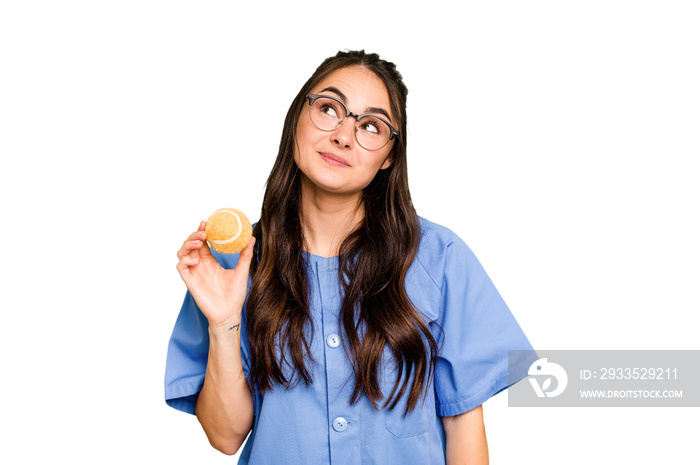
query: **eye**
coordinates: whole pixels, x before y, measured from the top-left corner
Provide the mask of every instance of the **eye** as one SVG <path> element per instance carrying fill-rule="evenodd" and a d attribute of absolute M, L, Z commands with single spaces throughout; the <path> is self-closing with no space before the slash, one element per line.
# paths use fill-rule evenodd
<path fill-rule="evenodd" d="M 381 135 L 384 131 L 384 124 L 379 120 L 374 119 L 365 117 L 366 118 L 362 118 L 360 129 L 370 134 L 375 135 Z"/>
<path fill-rule="evenodd" d="M 320 111 L 324 114 L 330 116 L 338 118 L 338 112 L 335 107 L 331 104 L 327 103 L 323 103 L 320 107 Z"/>

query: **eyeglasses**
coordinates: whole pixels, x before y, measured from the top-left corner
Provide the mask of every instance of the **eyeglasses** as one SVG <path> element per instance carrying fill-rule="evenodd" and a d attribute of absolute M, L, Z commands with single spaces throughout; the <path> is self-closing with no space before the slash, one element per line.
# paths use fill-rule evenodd
<path fill-rule="evenodd" d="M 397 137 L 401 134 L 384 119 L 374 114 L 365 114 L 359 115 L 351 112 L 343 102 L 333 97 L 314 94 L 306 94 L 310 107 L 310 117 L 313 124 L 319 129 L 325 131 L 333 131 L 341 127 L 349 116 L 356 117 L 355 130 L 355 137 L 360 146 L 368 150 L 373 151 L 381 149 L 391 140 Z"/>

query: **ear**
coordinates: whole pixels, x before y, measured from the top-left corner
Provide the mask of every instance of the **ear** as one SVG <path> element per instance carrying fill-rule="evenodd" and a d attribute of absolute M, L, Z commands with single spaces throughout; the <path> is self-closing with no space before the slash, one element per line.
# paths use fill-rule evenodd
<path fill-rule="evenodd" d="M 380 170 L 384 170 L 388 168 L 392 165 L 393 161 L 393 156 L 391 155 L 389 155 L 385 160 L 382 165 L 381 164 Z"/>

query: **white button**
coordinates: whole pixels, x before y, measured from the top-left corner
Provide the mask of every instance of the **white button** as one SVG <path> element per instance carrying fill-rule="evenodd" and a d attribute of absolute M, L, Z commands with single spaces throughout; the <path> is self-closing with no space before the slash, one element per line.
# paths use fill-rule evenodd
<path fill-rule="evenodd" d="M 339 346 L 341 341 L 339 335 L 335 334 L 332 334 L 327 337 L 327 342 L 328 346 L 332 348 L 336 348 Z"/>
<path fill-rule="evenodd" d="M 348 424 L 347 420 L 342 417 L 337 417 L 333 422 L 333 429 L 338 432 L 342 432 L 346 430 Z"/>

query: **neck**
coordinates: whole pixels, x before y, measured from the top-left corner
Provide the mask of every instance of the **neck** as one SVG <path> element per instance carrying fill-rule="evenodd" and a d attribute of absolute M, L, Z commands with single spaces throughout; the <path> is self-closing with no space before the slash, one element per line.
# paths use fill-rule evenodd
<path fill-rule="evenodd" d="M 346 237 L 360 225 L 364 216 L 364 210 L 361 199 L 361 193 L 345 194 L 335 194 L 320 190 L 310 182 L 301 182 L 301 208 L 302 228 L 305 241 L 304 248 L 308 253 L 325 257 L 330 257 L 338 255 L 340 246 Z"/>

